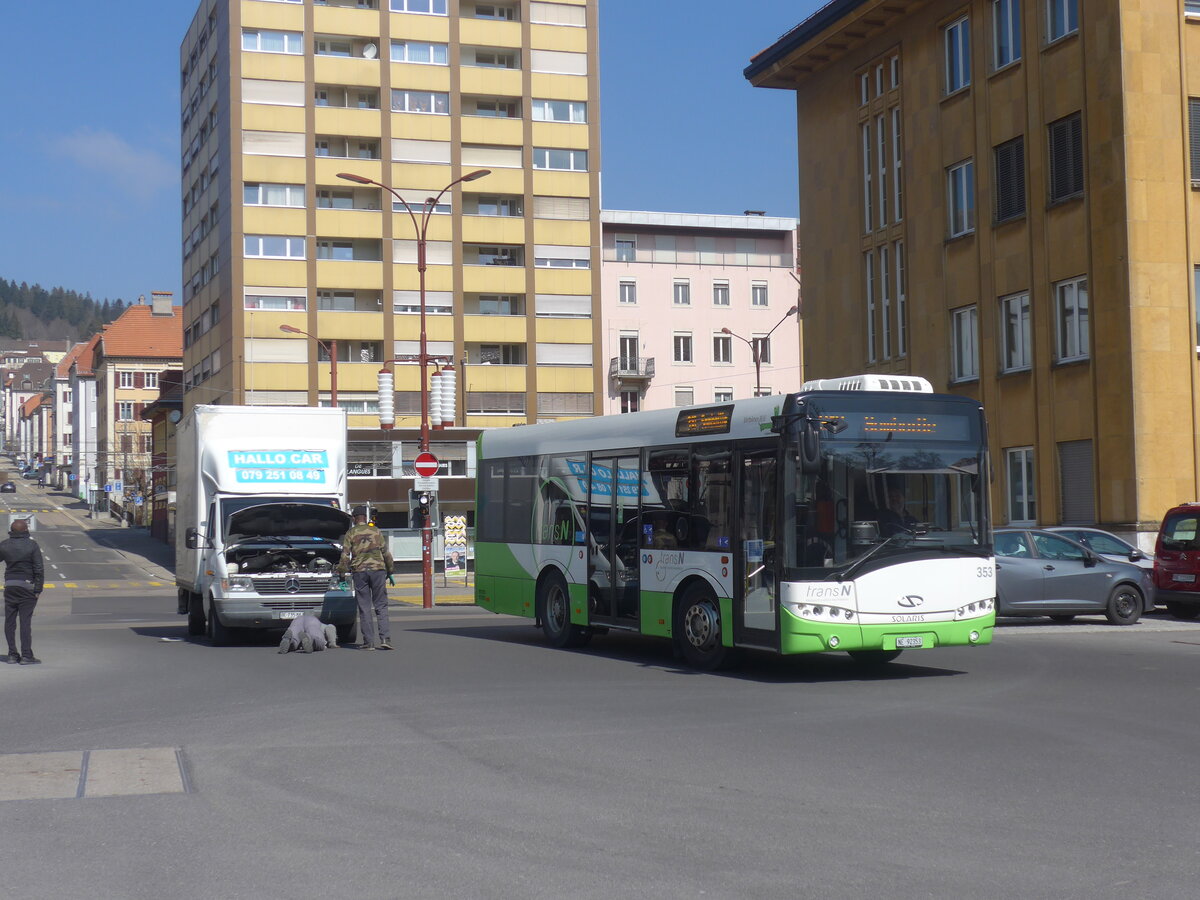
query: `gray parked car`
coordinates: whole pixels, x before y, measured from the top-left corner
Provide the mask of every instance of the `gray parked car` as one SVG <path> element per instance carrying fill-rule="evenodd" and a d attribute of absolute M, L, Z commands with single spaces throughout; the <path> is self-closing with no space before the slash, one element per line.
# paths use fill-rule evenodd
<path fill-rule="evenodd" d="M 1127 561 L 1110 561 L 1085 546 L 1062 535 L 1035 528 L 1005 528 L 994 531 L 994 543 L 997 566 L 997 616 L 1049 616 L 1053 621 L 1066 622 L 1081 614 L 1104 614 L 1111 624 L 1126 625 L 1136 623 L 1143 612 L 1153 610 L 1154 594 L 1150 571 Z"/>

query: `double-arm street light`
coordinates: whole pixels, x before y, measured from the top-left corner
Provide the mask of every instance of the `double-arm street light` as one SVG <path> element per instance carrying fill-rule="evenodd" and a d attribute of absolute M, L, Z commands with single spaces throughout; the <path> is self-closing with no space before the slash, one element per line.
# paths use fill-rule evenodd
<path fill-rule="evenodd" d="M 721 328 L 721 333 L 735 337 L 748 344 L 751 349 L 756 375 L 756 396 L 761 395 L 761 347 L 770 337 L 773 332 L 785 321 L 798 312 L 798 306 L 793 305 L 775 325 L 762 337 L 749 340 L 737 334 L 727 327 Z"/>
<path fill-rule="evenodd" d="M 331 364 L 331 377 L 330 386 L 331 404 L 333 408 L 338 408 L 337 383 L 337 339 L 331 339 L 327 342 L 303 330 L 287 324 L 283 324 L 278 327 L 283 332 L 302 335 L 310 338 L 326 351 L 330 358 Z"/>
<path fill-rule="evenodd" d="M 426 320 L 426 258 L 427 230 L 431 216 L 442 196 L 457 184 L 473 181 L 491 174 L 489 169 L 479 169 L 463 175 L 449 183 L 435 195 L 426 199 L 420 209 L 420 219 L 402 195 L 389 186 L 367 177 L 351 173 L 338 173 L 337 177 L 361 185 L 373 185 L 389 193 L 404 206 L 413 224 L 417 243 L 417 265 L 419 276 L 420 322 L 419 353 L 420 381 L 419 386 L 421 419 L 419 450 L 429 452 L 429 402 L 427 384 L 428 362 Z M 433 607 L 432 575 L 432 523 L 426 518 L 422 527 L 422 586 L 423 608 L 429 609 Z M 392 423 L 381 422 L 381 427 L 387 430 L 394 427 L 394 419 Z"/>

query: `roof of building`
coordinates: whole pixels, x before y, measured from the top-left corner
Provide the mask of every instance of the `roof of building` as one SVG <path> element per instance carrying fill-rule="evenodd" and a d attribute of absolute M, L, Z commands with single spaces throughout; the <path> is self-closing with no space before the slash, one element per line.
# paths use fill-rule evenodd
<path fill-rule="evenodd" d="M 151 305 L 137 304 L 128 307 L 116 321 L 105 326 L 100 336 L 100 353 L 107 358 L 182 359 L 183 342 L 181 309 L 171 307 L 171 315 L 154 315 Z"/>
<path fill-rule="evenodd" d="M 35 355 L 39 355 L 45 351 L 66 352 L 72 344 L 69 340 L 51 340 L 39 339 L 35 340 L 15 339 L 0 339 L 0 352 L 7 351 L 18 351 L 31 352 Z"/>
<path fill-rule="evenodd" d="M 21 415 L 25 417 L 31 416 L 41 405 L 45 396 L 39 393 L 30 397 L 21 404 Z"/>
<path fill-rule="evenodd" d="M 771 231 L 795 231 L 798 223 L 794 218 L 770 217 L 763 215 L 740 215 L 697 214 L 643 211 L 601 210 L 601 224 L 701 229 Z"/>
<path fill-rule="evenodd" d="M 71 367 L 73 362 L 80 356 L 87 344 L 86 342 L 81 342 L 75 344 L 67 353 L 61 361 L 56 364 L 56 369 L 55 373 L 56 377 L 64 379 L 69 377 Z"/>
<path fill-rule="evenodd" d="M 36 363 L 28 363 L 18 369 L 10 369 L 5 371 L 4 377 L 6 382 L 12 376 L 11 389 L 19 393 L 38 392 L 46 388 L 54 373 L 55 365 L 51 363 L 40 362 Z"/>
<path fill-rule="evenodd" d="M 897 17 L 908 12 L 911 3 L 890 4 L 880 0 L 832 0 L 780 37 L 776 42 L 752 57 L 750 64 L 743 71 L 744 78 L 759 86 L 791 89 L 795 79 L 782 70 L 794 63 L 797 67 L 793 74 L 804 74 L 844 53 L 848 45 L 887 29 Z M 825 37 L 839 25 L 844 36 L 821 47 Z M 810 49 L 814 51 L 803 65 L 791 56 L 807 54 Z M 853 27 L 848 24 L 853 18 Z"/>
<path fill-rule="evenodd" d="M 94 377 L 94 366 L 96 349 L 99 343 L 101 335 L 97 332 L 85 343 L 73 363 L 76 376 Z"/>

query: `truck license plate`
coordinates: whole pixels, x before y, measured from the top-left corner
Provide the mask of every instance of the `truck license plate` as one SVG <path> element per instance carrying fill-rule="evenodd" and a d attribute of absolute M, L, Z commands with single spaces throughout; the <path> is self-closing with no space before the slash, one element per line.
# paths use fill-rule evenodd
<path fill-rule="evenodd" d="M 923 640 L 921 636 L 904 636 L 896 638 L 895 644 L 897 648 L 921 648 L 923 645 Z"/>
<path fill-rule="evenodd" d="M 279 618 L 283 620 L 290 620 L 298 618 L 302 615 L 302 611 L 281 611 L 279 614 Z"/>

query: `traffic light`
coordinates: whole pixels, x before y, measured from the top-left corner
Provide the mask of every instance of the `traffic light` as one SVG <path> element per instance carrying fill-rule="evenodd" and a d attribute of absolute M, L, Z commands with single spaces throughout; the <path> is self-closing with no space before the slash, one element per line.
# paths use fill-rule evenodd
<path fill-rule="evenodd" d="M 437 500 L 436 495 L 429 491 L 410 489 L 409 494 L 410 527 L 419 528 L 428 525 L 436 528 L 437 506 Z"/>

